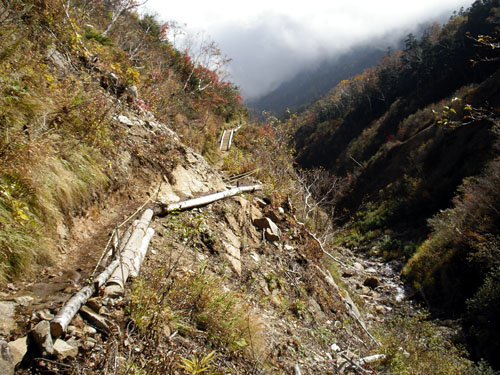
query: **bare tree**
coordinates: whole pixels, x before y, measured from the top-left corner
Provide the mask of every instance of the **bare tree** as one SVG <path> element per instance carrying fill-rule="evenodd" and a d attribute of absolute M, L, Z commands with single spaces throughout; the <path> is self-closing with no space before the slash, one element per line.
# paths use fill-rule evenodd
<path fill-rule="evenodd" d="M 115 0 L 110 3 L 112 15 L 111 16 L 111 20 L 105 31 L 104 31 L 102 35 L 105 36 L 110 32 L 116 22 L 122 14 L 133 9 L 135 9 L 146 4 L 148 0 L 144 0 L 140 1 L 136 0 Z"/>

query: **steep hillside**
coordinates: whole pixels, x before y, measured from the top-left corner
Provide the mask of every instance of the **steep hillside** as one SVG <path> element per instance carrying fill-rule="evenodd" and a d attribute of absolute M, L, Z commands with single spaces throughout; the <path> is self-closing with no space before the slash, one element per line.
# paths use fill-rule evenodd
<path fill-rule="evenodd" d="M 0 145 L 0 212 L 2 231 L 0 237 L 1 279 L 3 284 L 13 278 L 29 274 L 35 265 L 58 254 L 58 234 L 70 229 L 72 216 L 81 213 L 94 202 L 100 202 L 112 191 L 130 188 L 129 182 L 146 175 L 149 170 L 160 168 L 167 177 L 175 164 L 176 151 L 165 150 L 164 139 L 168 133 L 155 136 L 155 120 L 159 119 L 178 132 L 189 146 L 204 152 L 214 149 L 216 133 L 228 122 L 239 119 L 244 111 L 235 88 L 217 78 L 217 73 L 192 62 L 189 57 L 175 50 L 163 37 L 163 26 L 150 16 L 139 17 L 134 11 L 133 2 L 72 2 L 70 9 L 64 1 L 4 1 L 0 6 L 0 116 L 2 130 Z M 128 111 L 150 114 L 147 121 L 152 131 L 148 141 L 143 144 L 131 143 L 126 126 L 120 123 L 120 116 Z M 154 159 L 146 160 L 144 155 L 155 154 Z"/>
<path fill-rule="evenodd" d="M 464 318 L 471 350 L 479 357 L 485 356 L 498 366 L 498 341 L 488 332 L 498 325 L 497 307 L 500 299 L 492 284 L 497 277 L 498 224 L 498 166 L 499 150 L 498 146 L 500 91 L 499 50 L 498 40 L 500 7 L 497 1 L 476 1 L 469 10 L 454 17 L 442 28 L 435 26 L 428 29 L 419 41 L 409 34 L 405 49 L 386 56 L 380 64 L 349 81 L 343 81 L 293 122 L 296 127 L 297 161 L 304 167 L 323 166 L 333 173 L 346 179 L 346 186 L 336 193 L 337 220 L 352 222 L 351 229 L 338 236 L 337 242 L 371 250 L 389 257 L 403 257 L 409 261 L 403 271 L 423 302 L 448 316 Z"/>

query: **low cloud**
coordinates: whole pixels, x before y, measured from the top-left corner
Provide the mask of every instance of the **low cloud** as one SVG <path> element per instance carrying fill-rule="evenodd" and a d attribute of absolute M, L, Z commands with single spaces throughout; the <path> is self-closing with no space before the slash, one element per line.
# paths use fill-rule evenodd
<path fill-rule="evenodd" d="M 418 24 L 439 20 L 444 22 L 454 10 L 470 6 L 473 0 L 421 0 L 417 2 L 406 2 L 390 0 L 338 0 L 326 2 L 322 0 L 310 0 L 306 2 L 291 2 L 287 0 L 255 0 L 251 2 L 240 2 L 232 0 L 216 0 L 212 2 L 200 1 L 168 3 L 168 7 L 163 0 L 149 0 L 148 7 L 158 12 L 161 18 L 174 20 L 188 24 L 188 30 L 204 30 L 219 46 L 223 52 L 233 59 L 229 68 L 233 81 L 241 88 L 245 98 L 253 98 L 263 95 L 295 75 L 301 70 L 314 67 L 326 59 L 335 57 L 357 44 L 370 42 L 380 44 L 381 48 L 391 45 L 409 32 L 414 31 Z"/>

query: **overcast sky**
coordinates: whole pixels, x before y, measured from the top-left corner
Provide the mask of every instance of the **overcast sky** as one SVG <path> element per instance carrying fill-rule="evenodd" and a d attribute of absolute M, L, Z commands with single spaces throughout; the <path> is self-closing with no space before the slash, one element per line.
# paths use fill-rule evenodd
<path fill-rule="evenodd" d="M 314 64 L 325 58 L 337 55 L 354 44 L 378 37 L 390 44 L 391 37 L 406 32 L 416 25 L 433 20 L 472 4 L 473 0 L 397 0 L 312 0 L 304 1 L 276 0 L 211 0 L 179 1 L 149 0 L 146 7 L 157 14 L 162 21 L 174 20 L 182 24 L 187 24 L 187 29 L 193 34 L 200 31 L 215 41 L 224 53 L 233 59 L 229 67 L 231 78 L 241 89 L 246 98 L 252 98 L 266 93 L 282 82 L 293 77 L 298 71 Z"/>

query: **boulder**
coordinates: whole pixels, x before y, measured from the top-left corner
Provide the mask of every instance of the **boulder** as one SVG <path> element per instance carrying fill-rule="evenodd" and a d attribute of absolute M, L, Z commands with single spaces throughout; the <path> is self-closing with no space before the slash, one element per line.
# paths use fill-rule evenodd
<path fill-rule="evenodd" d="M 265 230 L 265 237 L 268 241 L 272 242 L 281 240 L 280 239 L 280 231 L 276 224 L 269 218 L 267 217 L 263 217 L 263 218 L 252 221 L 257 228 Z"/>
<path fill-rule="evenodd" d="M 275 211 L 271 210 L 268 210 L 267 215 L 271 220 L 275 222 L 279 222 L 282 221 L 282 218 L 277 215 Z"/>
<path fill-rule="evenodd" d="M 266 228 L 265 233 L 265 239 L 271 242 L 276 242 L 280 240 L 279 230 L 275 225 L 276 229 Z"/>
<path fill-rule="evenodd" d="M 364 269 L 363 265 L 360 264 L 362 263 L 357 262 L 356 261 L 353 265 L 354 268 L 359 271 L 363 271 Z"/>
<path fill-rule="evenodd" d="M 256 207 L 252 205 L 250 209 L 250 215 L 252 223 L 255 225 L 255 221 L 261 220 L 263 217 L 263 213 Z"/>
<path fill-rule="evenodd" d="M 6 301 L 0 301 L 0 334 L 7 335 L 18 326 L 17 325 L 14 315 L 15 313 L 15 308 L 16 304 L 14 302 Z"/>
<path fill-rule="evenodd" d="M 69 345 L 68 343 L 63 340 L 59 339 L 57 339 L 53 346 L 54 351 L 54 355 L 55 353 L 59 359 L 63 359 L 69 357 L 74 358 L 77 356 L 78 352 L 78 348 L 74 346 Z"/>
<path fill-rule="evenodd" d="M 35 343 L 42 353 L 53 354 L 53 342 L 52 337 L 50 331 L 50 322 L 43 320 L 38 323 L 30 333 L 34 343 Z"/>
<path fill-rule="evenodd" d="M 5 341 L 0 341 L 0 373 L 2 374 L 9 375 L 14 374 L 14 369 L 13 358 L 10 347 L 9 346 Z"/>
<path fill-rule="evenodd" d="M 96 313 L 90 308 L 87 306 L 82 306 L 81 310 L 80 308 L 80 313 L 85 320 L 86 320 L 98 329 L 102 330 L 106 333 L 110 333 L 111 331 L 107 322 L 105 318 L 100 315 Z"/>
<path fill-rule="evenodd" d="M 27 351 L 27 340 L 26 336 L 25 336 L 13 341 L 8 344 L 11 350 L 12 355 L 13 359 L 13 365 L 15 366 L 22 361 L 23 358 Z"/>

